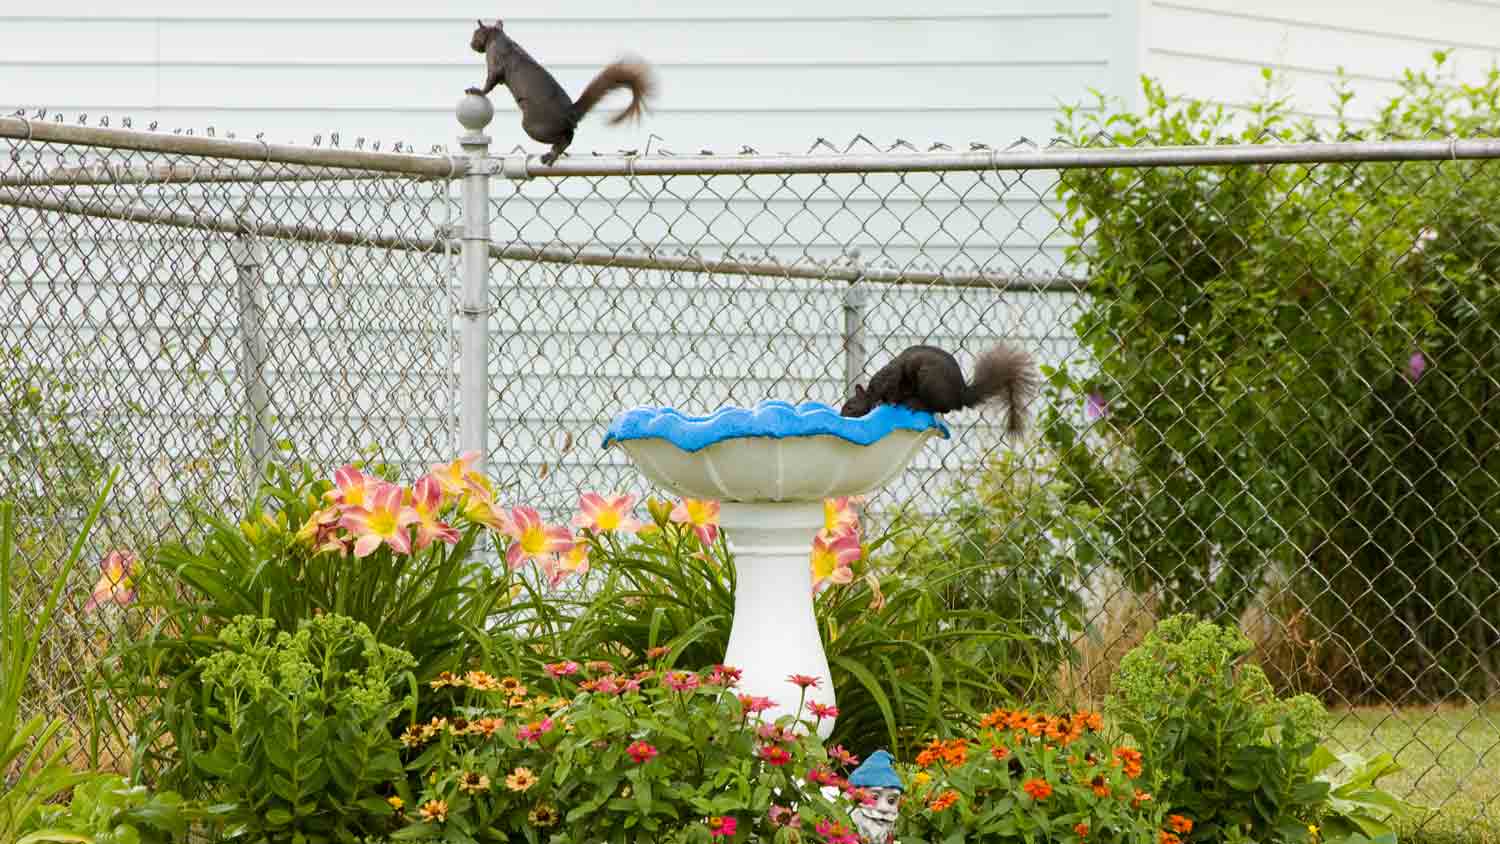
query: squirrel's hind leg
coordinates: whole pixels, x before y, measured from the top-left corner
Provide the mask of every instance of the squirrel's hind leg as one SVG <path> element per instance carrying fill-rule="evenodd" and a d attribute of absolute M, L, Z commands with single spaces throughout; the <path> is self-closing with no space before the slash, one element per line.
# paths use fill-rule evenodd
<path fill-rule="evenodd" d="M 571 138 L 554 144 L 549 152 L 541 156 L 540 162 L 545 166 L 549 166 L 553 163 L 560 157 L 570 144 Z"/>

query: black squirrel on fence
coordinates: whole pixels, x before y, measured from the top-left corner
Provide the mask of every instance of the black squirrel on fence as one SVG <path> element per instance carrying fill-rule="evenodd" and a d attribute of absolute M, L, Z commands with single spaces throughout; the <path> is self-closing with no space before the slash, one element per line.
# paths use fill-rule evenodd
<path fill-rule="evenodd" d="M 486 54 L 487 73 L 483 88 L 466 88 L 468 94 L 488 95 L 498 84 L 506 84 L 522 113 L 522 129 L 535 141 L 552 144 L 552 149 L 541 157 L 542 164 L 551 165 L 572 142 L 577 124 L 609 92 L 617 88 L 628 88 L 632 94 L 632 103 L 610 120 L 613 125 L 639 116 L 656 85 L 648 65 L 638 61 L 622 60 L 610 64 L 597 74 L 575 102 L 545 68 L 505 34 L 500 19 L 491 27 L 480 20 L 471 40 L 471 49 Z"/>
<path fill-rule="evenodd" d="M 873 375 L 867 388 L 856 384 L 853 394 L 841 408 L 840 414 L 847 417 L 863 416 L 880 404 L 903 405 L 914 410 L 939 413 L 968 408 L 997 399 L 1006 404 L 1008 433 L 1019 434 L 1024 430 L 1026 406 L 1040 387 L 1040 378 L 1027 352 L 999 343 L 978 358 L 972 380 L 966 383 L 959 363 L 949 352 L 933 346 L 919 345 L 908 347 Z"/>

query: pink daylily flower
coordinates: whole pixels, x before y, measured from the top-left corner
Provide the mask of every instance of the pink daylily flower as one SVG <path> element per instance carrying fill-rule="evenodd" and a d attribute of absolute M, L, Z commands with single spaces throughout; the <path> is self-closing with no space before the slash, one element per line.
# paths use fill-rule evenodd
<path fill-rule="evenodd" d="M 852 533 L 847 533 L 831 538 L 820 533 L 814 538 L 810 559 L 814 593 L 830 584 L 847 584 L 853 580 L 852 564 L 860 558 L 861 549 L 858 537 Z"/>
<path fill-rule="evenodd" d="M 512 532 L 511 519 L 495 500 L 492 487 L 488 479 L 482 475 L 474 474 L 466 479 L 462 510 L 464 516 L 473 522 L 485 525 L 498 532 L 508 534 Z"/>
<path fill-rule="evenodd" d="M 503 531 L 514 539 L 506 553 L 507 566 L 513 571 L 521 567 L 528 560 L 539 560 L 548 554 L 558 554 L 572 549 L 573 539 L 566 526 L 544 524 L 535 508 L 517 507 L 512 510 L 509 523 Z"/>
<path fill-rule="evenodd" d="M 831 538 L 847 533 L 858 535 L 860 525 L 858 513 L 854 505 L 862 501 L 856 497 L 846 496 L 842 497 L 824 499 L 824 523 L 823 534 Z"/>
<path fill-rule="evenodd" d="M 378 484 L 384 483 L 377 478 L 365 475 L 361 470 L 351 464 L 347 464 L 335 471 L 333 479 L 335 488 L 325 493 L 325 497 L 341 508 L 365 508 Z"/>
<path fill-rule="evenodd" d="M 670 519 L 674 522 L 691 526 L 704 546 L 711 546 L 717 537 L 720 508 L 719 502 L 715 500 L 682 499 L 670 513 Z"/>
<path fill-rule="evenodd" d="M 472 465 L 480 456 L 480 452 L 472 450 L 462 454 L 455 460 L 442 464 L 436 464 L 431 467 L 430 474 L 439 484 L 445 501 L 464 495 L 470 491 L 469 481 L 483 479 L 484 475 L 472 469 Z"/>
<path fill-rule="evenodd" d="M 460 538 L 460 532 L 438 518 L 443 502 L 443 492 L 439 481 L 430 473 L 418 479 L 410 492 L 410 504 L 417 517 L 416 523 L 418 527 L 414 548 L 419 551 L 427 547 L 432 541 L 437 540 L 456 545 Z"/>
<path fill-rule="evenodd" d="M 542 570 L 547 582 L 549 589 L 555 590 L 570 577 L 588 572 L 589 566 L 589 546 L 581 542 L 574 542 L 571 548 L 563 552 L 546 557 L 542 564 Z"/>
<path fill-rule="evenodd" d="M 591 491 L 581 496 L 579 503 L 579 512 L 572 520 L 573 527 L 602 533 L 617 530 L 632 533 L 639 531 L 645 524 L 629 514 L 635 503 L 635 496 L 626 494 L 614 495 L 607 498 Z"/>
<path fill-rule="evenodd" d="M 362 558 L 372 553 L 382 544 L 387 544 L 396 553 L 410 554 L 412 549 L 408 526 L 420 518 L 413 508 L 402 503 L 403 491 L 399 485 L 381 482 L 374 490 L 369 507 L 353 507 L 345 510 L 340 525 L 355 536 L 354 557 Z"/>
<path fill-rule="evenodd" d="M 135 598 L 134 580 L 139 560 L 133 552 L 121 550 L 112 550 L 100 562 L 101 576 L 93 588 L 89 599 L 83 607 L 83 611 L 88 612 L 105 603 L 114 603 L 121 606 L 129 605 Z"/>

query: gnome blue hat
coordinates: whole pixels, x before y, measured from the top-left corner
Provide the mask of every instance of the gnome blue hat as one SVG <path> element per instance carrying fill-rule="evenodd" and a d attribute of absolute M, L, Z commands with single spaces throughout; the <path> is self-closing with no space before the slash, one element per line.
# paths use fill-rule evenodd
<path fill-rule="evenodd" d="M 876 750 L 851 773 L 848 780 L 852 786 L 870 788 L 890 788 L 904 792 L 904 785 L 892 766 L 893 757 L 885 750 Z"/>

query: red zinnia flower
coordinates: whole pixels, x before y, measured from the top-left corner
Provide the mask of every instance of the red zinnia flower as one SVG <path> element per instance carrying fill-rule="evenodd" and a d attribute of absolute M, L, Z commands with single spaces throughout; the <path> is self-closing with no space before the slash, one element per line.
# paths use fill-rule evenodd
<path fill-rule="evenodd" d="M 650 744 L 642 740 L 637 740 L 629 745 L 626 750 L 627 754 L 637 763 L 643 763 L 648 761 L 655 757 L 658 753 L 657 749 Z"/>
<path fill-rule="evenodd" d="M 786 749 L 775 745 L 769 745 L 760 747 L 759 753 L 760 757 L 770 765 L 779 767 L 786 764 L 791 761 L 791 755 Z"/>
<path fill-rule="evenodd" d="M 731 837 L 735 834 L 737 825 L 736 821 L 733 817 L 723 816 L 714 816 L 709 819 L 708 824 L 711 838 L 727 837 Z"/>
<path fill-rule="evenodd" d="M 821 682 L 819 678 L 811 676 L 798 674 L 793 674 L 788 677 L 788 681 L 804 689 L 809 688 L 819 688 Z"/>

